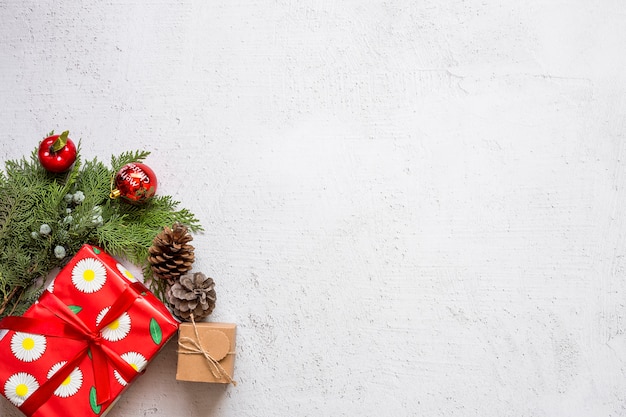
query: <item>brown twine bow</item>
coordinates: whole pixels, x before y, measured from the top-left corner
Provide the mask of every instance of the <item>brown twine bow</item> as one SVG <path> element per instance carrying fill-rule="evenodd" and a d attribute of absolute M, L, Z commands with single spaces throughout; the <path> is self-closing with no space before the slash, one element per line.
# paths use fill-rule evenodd
<path fill-rule="evenodd" d="M 228 373 L 221 365 L 218 360 L 217 360 L 210 355 L 207 349 L 202 346 L 197 326 L 196 325 L 193 314 L 191 314 L 191 321 L 194 329 L 195 339 L 187 337 L 179 338 L 178 344 L 181 349 L 177 351 L 182 354 L 199 354 L 203 355 L 209 365 L 209 368 L 213 376 L 217 379 L 225 379 L 236 387 L 237 384 Z M 228 352 L 227 355 L 234 355 L 234 352 Z"/>

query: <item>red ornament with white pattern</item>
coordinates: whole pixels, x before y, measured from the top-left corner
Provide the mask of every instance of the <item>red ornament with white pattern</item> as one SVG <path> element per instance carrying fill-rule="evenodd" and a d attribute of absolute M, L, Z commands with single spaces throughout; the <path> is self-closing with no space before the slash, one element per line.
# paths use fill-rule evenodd
<path fill-rule="evenodd" d="M 157 187 L 157 179 L 155 174 L 151 168 L 144 164 L 136 162 L 127 164 L 121 168 L 115 176 L 111 193 L 111 198 L 116 198 L 121 197 L 131 203 L 140 204 L 145 202 L 155 195 Z"/>

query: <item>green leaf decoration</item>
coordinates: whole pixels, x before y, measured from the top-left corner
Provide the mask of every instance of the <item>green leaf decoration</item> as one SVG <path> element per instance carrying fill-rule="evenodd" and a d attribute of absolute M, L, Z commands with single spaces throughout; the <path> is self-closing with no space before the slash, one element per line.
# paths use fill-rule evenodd
<path fill-rule="evenodd" d="M 89 397 L 90 401 L 90 405 L 92 410 L 96 415 L 100 414 L 101 410 L 101 406 L 97 404 L 97 398 L 96 389 L 93 385 L 91 388 Z"/>
<path fill-rule="evenodd" d="M 75 305 L 69 305 L 68 307 L 74 314 L 78 314 L 83 308 L 81 306 Z"/>
<path fill-rule="evenodd" d="M 161 328 L 156 320 L 157 319 L 152 318 L 150 322 L 150 333 L 153 341 L 156 345 L 160 345 L 162 341 L 163 337 L 163 336 Z"/>
<path fill-rule="evenodd" d="M 97 255 L 101 253 L 101 252 L 98 248 L 94 247 L 92 247 L 93 252 Z"/>

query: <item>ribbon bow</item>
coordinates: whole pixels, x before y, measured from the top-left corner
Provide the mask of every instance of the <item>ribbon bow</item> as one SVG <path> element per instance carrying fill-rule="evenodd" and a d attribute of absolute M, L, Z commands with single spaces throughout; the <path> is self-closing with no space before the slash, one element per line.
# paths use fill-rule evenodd
<path fill-rule="evenodd" d="M 58 337 L 84 341 L 85 345 L 79 352 L 25 400 L 19 409 L 27 415 L 31 415 L 47 401 L 58 387 L 80 363 L 87 354 L 91 351 L 97 402 L 100 405 L 111 400 L 110 380 L 108 369 L 109 364 L 116 369 L 125 380 L 129 381 L 136 376 L 138 372 L 102 341 L 101 330 L 113 322 L 133 304 L 143 291 L 140 283 L 133 283 L 125 289 L 113 304 L 95 329 L 91 329 L 54 294 L 47 292 L 40 298 L 40 304 L 61 320 L 54 321 L 33 317 L 22 317 L 10 316 L 0 320 L 0 329 L 6 329 L 51 337 Z"/>

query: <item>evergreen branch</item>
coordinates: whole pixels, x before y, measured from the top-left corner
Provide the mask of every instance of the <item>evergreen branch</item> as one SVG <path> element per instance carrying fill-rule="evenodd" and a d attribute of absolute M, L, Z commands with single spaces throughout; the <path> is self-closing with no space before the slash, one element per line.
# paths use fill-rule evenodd
<path fill-rule="evenodd" d="M 28 158 L 5 161 L 5 172 L 0 172 L 0 318 L 12 312 L 18 314 L 26 310 L 40 295 L 44 279 L 54 268 L 61 267 L 86 243 L 99 246 L 112 255 L 122 257 L 143 268 L 146 280 L 150 281 L 151 272 L 148 263 L 148 250 L 154 238 L 164 227 L 179 221 L 193 231 L 203 230 L 200 223 L 190 210 L 178 208 L 179 203 L 168 196 L 156 196 L 141 205 L 130 204 L 122 199 L 110 200 L 111 181 L 116 172 L 127 163 L 143 161 L 150 153 L 146 151 L 130 151 L 111 157 L 111 169 L 96 159 L 83 163 L 80 157 L 80 146 L 79 142 L 76 162 L 69 172 L 58 174 L 49 173 L 39 163 L 36 148 Z M 62 245 L 67 255 L 59 260 L 53 251 Z M 151 287 L 161 297 L 163 292 L 158 283 L 151 282 Z"/>
<path fill-rule="evenodd" d="M 124 152 L 118 156 L 111 156 L 111 165 L 113 173 L 117 173 L 123 166 L 129 163 L 138 162 L 143 162 L 151 152 L 147 151 L 143 151 L 137 150 L 135 151 L 128 151 Z"/>

